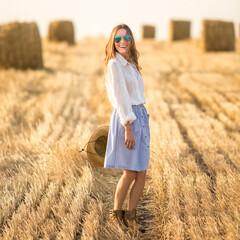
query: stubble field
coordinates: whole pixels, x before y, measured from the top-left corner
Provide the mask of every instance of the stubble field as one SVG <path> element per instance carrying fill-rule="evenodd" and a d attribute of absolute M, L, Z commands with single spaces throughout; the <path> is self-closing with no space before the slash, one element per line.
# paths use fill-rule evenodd
<path fill-rule="evenodd" d="M 215 239 L 240 239 L 240 77 L 240 43 L 238 39 L 237 52 L 209 53 L 202 53 L 197 39 L 172 43 L 150 40 L 137 42 L 145 87 L 146 107 L 150 117 L 151 143 L 150 141 L 151 158 L 145 188 L 137 209 L 138 224 L 142 227 L 140 232 L 126 232 L 109 222 L 109 212 L 113 205 L 113 198 L 116 185 L 121 175 L 121 170 L 115 170 L 99 168 L 88 162 L 86 154 L 79 152 L 85 145 L 94 130 L 100 126 L 109 124 L 112 108 L 107 97 L 104 81 L 104 49 L 107 40 L 101 37 L 81 39 L 74 47 L 63 43 L 50 43 L 43 39 L 43 55 L 45 68 L 41 70 L 0 70 L 0 235 L 0 239 Z"/>

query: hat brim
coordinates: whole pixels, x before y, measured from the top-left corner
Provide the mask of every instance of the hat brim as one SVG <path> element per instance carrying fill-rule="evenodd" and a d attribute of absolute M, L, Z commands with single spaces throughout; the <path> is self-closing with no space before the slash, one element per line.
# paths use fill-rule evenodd
<path fill-rule="evenodd" d="M 109 130 L 109 126 L 102 126 L 98 128 L 97 128 L 92 135 L 89 140 L 87 147 L 87 154 L 88 158 L 93 164 L 97 166 L 102 167 L 104 166 L 104 162 L 107 144 L 108 134 Z"/>

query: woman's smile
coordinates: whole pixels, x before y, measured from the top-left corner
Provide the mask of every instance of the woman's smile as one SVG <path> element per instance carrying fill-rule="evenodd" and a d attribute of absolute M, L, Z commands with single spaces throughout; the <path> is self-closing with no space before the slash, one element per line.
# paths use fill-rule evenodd
<path fill-rule="evenodd" d="M 121 38 L 120 42 L 116 43 L 116 42 L 114 43 L 115 45 L 116 50 L 124 57 L 126 58 L 128 56 L 128 52 L 130 48 L 131 42 L 129 42 L 125 41 L 124 36 L 127 36 L 127 31 L 123 28 L 122 28 L 117 31 L 116 36 L 122 37 Z"/>

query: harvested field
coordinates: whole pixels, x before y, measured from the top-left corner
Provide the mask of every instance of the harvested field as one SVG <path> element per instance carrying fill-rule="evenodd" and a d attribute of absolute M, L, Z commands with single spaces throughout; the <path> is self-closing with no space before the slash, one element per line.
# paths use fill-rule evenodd
<path fill-rule="evenodd" d="M 116 185 L 122 171 L 95 167 L 87 161 L 86 154 L 79 152 L 85 145 L 94 130 L 101 125 L 109 124 L 112 108 L 108 100 L 103 77 L 103 67 L 104 49 L 107 39 L 100 38 L 85 38 L 70 47 L 67 43 L 51 43 L 43 39 L 43 55 L 45 68 L 41 70 L 0 70 L 0 210 L 0 239 L 215 239 L 240 239 L 240 121 L 240 41 L 235 52 L 205 53 L 201 51 L 199 40 L 188 40 L 171 43 L 152 40 L 137 42 L 145 85 L 146 107 L 150 115 L 151 144 L 151 158 L 144 192 L 137 209 L 138 222 L 142 230 L 134 233 L 124 231 L 109 222 L 108 215 L 113 205 L 113 198 Z"/>

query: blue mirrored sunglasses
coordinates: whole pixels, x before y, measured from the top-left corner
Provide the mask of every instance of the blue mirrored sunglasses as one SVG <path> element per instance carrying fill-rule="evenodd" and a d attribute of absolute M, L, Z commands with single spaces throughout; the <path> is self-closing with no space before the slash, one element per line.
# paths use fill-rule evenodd
<path fill-rule="evenodd" d="M 120 36 L 116 36 L 115 38 L 115 42 L 118 43 L 121 41 L 122 37 Z M 131 40 L 131 36 L 125 36 L 123 37 L 126 42 L 130 42 Z"/>

